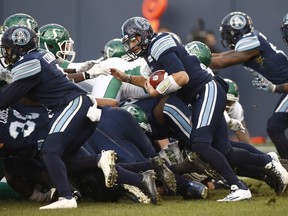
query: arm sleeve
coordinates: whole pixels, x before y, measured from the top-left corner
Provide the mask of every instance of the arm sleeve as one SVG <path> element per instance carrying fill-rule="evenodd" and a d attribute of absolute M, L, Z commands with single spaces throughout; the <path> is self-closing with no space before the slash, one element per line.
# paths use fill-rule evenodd
<path fill-rule="evenodd" d="M 21 98 L 31 89 L 39 83 L 39 78 L 34 78 L 36 79 L 22 79 L 14 82 L 1 88 L 0 95 L 0 109 L 3 109 L 8 107 L 14 104 Z"/>

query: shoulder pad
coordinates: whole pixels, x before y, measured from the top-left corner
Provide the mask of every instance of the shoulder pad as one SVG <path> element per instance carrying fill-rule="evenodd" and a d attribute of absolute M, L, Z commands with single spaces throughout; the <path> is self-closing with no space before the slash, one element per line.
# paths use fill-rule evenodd
<path fill-rule="evenodd" d="M 235 52 L 239 52 L 246 51 L 250 50 L 255 49 L 255 48 L 260 46 L 260 41 L 258 39 L 257 35 L 253 35 L 249 34 L 250 35 L 245 36 L 237 42 L 235 48 Z"/>

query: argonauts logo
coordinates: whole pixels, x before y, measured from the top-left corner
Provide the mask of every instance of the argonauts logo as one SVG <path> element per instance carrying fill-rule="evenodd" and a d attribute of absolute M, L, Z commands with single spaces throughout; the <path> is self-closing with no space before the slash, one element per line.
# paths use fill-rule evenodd
<path fill-rule="evenodd" d="M 21 46 L 25 45 L 29 43 L 31 37 L 29 31 L 27 29 L 23 28 L 18 28 L 14 30 L 12 34 L 12 39 L 14 43 L 20 46 Z"/>
<path fill-rule="evenodd" d="M 246 20 L 244 16 L 240 15 L 237 14 L 237 15 L 232 16 L 230 20 L 230 25 L 235 29 L 239 30 L 243 28 L 246 24 Z"/>

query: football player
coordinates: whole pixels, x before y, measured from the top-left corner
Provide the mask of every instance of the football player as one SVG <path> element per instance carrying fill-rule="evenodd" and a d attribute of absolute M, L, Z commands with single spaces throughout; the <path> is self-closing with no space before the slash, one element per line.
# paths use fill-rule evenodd
<path fill-rule="evenodd" d="M 121 28 L 122 41 L 130 58 L 144 57 L 149 67 L 154 70 L 165 69 L 170 75 L 159 84 L 155 90 L 144 77 L 129 76 L 116 69 L 111 69 L 112 75 L 118 79 L 124 81 L 141 86 L 144 86 L 151 96 L 157 96 L 170 94 L 175 92 L 181 99 L 184 103 L 192 105 L 192 125 L 193 129 L 191 132 L 191 149 L 197 153 L 225 178 L 231 186 L 232 191 L 229 195 L 220 201 L 236 201 L 251 198 L 251 193 L 248 188 L 234 173 L 224 155 L 236 162 L 235 158 L 239 154 L 234 154 L 229 143 L 227 132 L 227 126 L 223 114 L 226 104 L 226 94 L 227 84 L 223 79 L 217 76 L 213 76 L 203 69 L 198 58 L 188 54 L 184 47 L 175 40 L 167 33 L 154 33 L 150 24 L 145 18 L 139 17 L 132 17 L 124 22 Z M 260 162 L 259 158 L 252 161 L 277 173 L 281 172 L 281 178 L 286 186 L 288 183 L 288 174 L 281 164 L 267 155 L 263 155 Z M 244 150 L 242 156 L 247 156 Z"/>
<path fill-rule="evenodd" d="M 185 49 L 187 50 L 190 55 L 196 55 L 200 61 L 203 65 L 202 66 L 210 73 L 214 76 L 214 73 L 209 66 L 210 62 L 211 62 L 212 54 L 208 46 L 205 44 L 199 41 L 193 41 L 185 45 Z M 229 128 L 237 133 L 245 133 L 245 128 L 242 124 L 240 120 L 231 117 L 226 109 L 224 112 L 224 116 L 226 121 Z M 229 99 L 231 94 L 227 93 L 227 103 L 230 103 L 228 97 L 229 95 Z M 228 82 L 229 87 L 228 92 L 230 88 L 230 86 Z M 243 141 L 245 140 L 240 140 Z"/>
<path fill-rule="evenodd" d="M 57 201 L 49 205 L 41 207 L 41 209 L 68 208 L 77 208 L 77 202 L 72 196 L 69 186 L 65 165 L 61 157 L 66 154 L 79 149 L 94 131 L 101 116 L 101 111 L 97 109 L 95 99 L 91 96 L 87 95 L 87 92 L 66 78 L 65 74 L 57 67 L 55 57 L 49 52 L 38 49 L 38 34 L 33 30 L 24 26 L 12 26 L 5 31 L 2 37 L 1 50 L 4 60 L 11 70 L 13 81 L 12 83 L 3 87 L 1 93 L 0 108 L 5 108 L 15 104 L 18 100 L 24 96 L 47 107 L 53 113 L 53 117 L 49 123 L 50 131 L 41 150 L 43 159 L 54 184 L 61 198 Z M 77 132 L 82 131 L 81 137 Z M 64 126 L 61 122 L 65 122 Z M 114 155 L 109 156 L 114 157 Z"/>
<path fill-rule="evenodd" d="M 242 106 L 239 101 L 239 97 L 240 98 L 238 85 L 233 81 L 230 79 L 225 78 L 224 80 L 225 80 L 229 87 L 228 89 L 227 96 L 227 100 L 226 111 L 231 119 L 236 119 L 241 122 L 241 123 L 245 129 L 245 131 L 244 132 L 240 130 L 234 131 L 236 135 L 237 140 L 238 140 L 245 143 L 252 144 L 252 142 L 244 120 L 244 111 Z M 229 122 L 227 122 L 227 123 L 229 127 Z"/>
<path fill-rule="evenodd" d="M 255 71 L 259 73 L 275 85 L 286 83 L 288 80 L 288 61 L 287 57 L 283 51 L 278 49 L 270 42 L 267 39 L 262 33 L 254 29 L 252 19 L 246 14 L 242 12 L 231 12 L 223 18 L 220 28 L 223 47 L 230 47 L 231 51 L 219 53 L 213 53 L 213 57 L 210 66 L 212 68 L 223 68 L 238 64 L 243 64 L 244 67 L 256 75 L 256 79 L 258 79 L 257 73 Z M 288 113 L 285 110 L 285 104 L 287 99 L 286 94 L 283 94 L 276 106 L 273 114 L 269 119 L 267 123 L 267 132 L 275 146 L 279 154 L 283 158 L 288 158 L 288 140 L 285 134 L 285 131 L 288 127 L 288 122 L 286 121 Z"/>
<path fill-rule="evenodd" d="M 43 107 L 30 107 L 25 109 L 21 106 L 17 106 L 17 110 L 10 108 L 0 110 L 3 121 L 0 122 L 1 134 L 0 134 L 3 145 L 0 151 L 0 157 L 9 161 L 7 169 L 8 173 L 12 173 L 9 178 L 8 182 L 24 195 L 22 196 L 29 198 L 30 200 L 47 201 L 49 194 L 43 194 L 36 190 L 27 186 L 25 190 L 19 187 L 19 177 L 15 182 L 16 176 L 20 177 L 20 180 L 24 178 L 30 183 L 33 182 L 48 186 L 47 184 L 43 184 L 43 179 L 34 177 L 40 175 L 39 172 L 43 173 L 45 169 L 38 157 L 38 152 L 42 147 L 42 145 L 48 133 L 47 126 L 49 122 L 47 110 Z M 158 201 L 156 189 L 153 185 L 155 184 L 155 176 L 154 172 L 148 170 L 148 168 L 153 169 L 153 164 L 150 162 L 143 166 L 137 164 L 132 168 L 135 171 L 140 168 L 147 171 L 141 175 L 123 168 L 126 167 L 130 168 L 134 165 L 130 163 L 127 165 L 117 166 L 117 170 L 119 170 L 119 184 L 129 184 L 135 185 L 140 188 L 151 197 L 151 200 L 155 205 Z M 92 138 L 85 143 L 83 148 L 72 154 L 64 157 L 65 164 L 69 172 L 70 177 L 76 178 L 74 173 L 90 168 L 95 168 L 95 164 L 104 162 L 102 161 L 111 159 L 97 155 L 92 151 L 88 151 L 91 147 L 90 143 L 96 140 Z M 15 160 L 16 157 L 21 162 L 22 158 L 21 170 L 15 168 L 18 161 L 13 162 L 10 158 L 5 159 L 12 156 Z M 103 110 L 103 118 L 111 118 L 111 116 L 116 116 L 109 112 L 105 115 Z M 77 179 L 87 180 L 86 175 L 80 175 Z M 92 186 L 90 185 L 86 185 L 86 189 Z M 159 171 L 161 165 L 161 164 L 157 166 Z M 97 178 L 101 178 L 101 175 L 97 175 Z M 98 183 L 99 188 L 103 186 Z M 33 160 L 34 156 L 36 158 L 34 163 Z M 94 184 L 100 180 L 95 180 Z M 97 142 L 102 141 L 102 139 L 96 141 Z M 115 121 L 112 125 L 117 123 Z M 37 165 L 35 168 L 35 161 Z"/>
<path fill-rule="evenodd" d="M 253 81 L 253 85 L 256 86 L 257 89 L 261 89 L 267 91 L 271 93 L 288 93 L 288 84 L 286 83 L 276 85 L 271 82 L 264 77 L 259 75 L 256 77 L 258 78 Z M 281 25 L 280 29 L 282 37 L 283 40 L 286 45 L 288 45 L 288 14 L 286 14 L 283 19 L 282 25 Z"/>
<path fill-rule="evenodd" d="M 74 61 L 76 54 L 74 50 L 74 42 L 71 37 L 67 29 L 61 25 L 54 23 L 50 23 L 43 26 L 39 29 L 40 39 L 40 47 L 44 49 L 53 53 L 57 60 L 57 62 L 60 66 L 67 73 L 69 78 L 76 82 L 86 90 L 91 93 L 93 83 L 92 79 L 101 75 L 106 75 L 110 74 L 109 69 L 99 65 L 97 60 L 90 60 L 85 62 L 75 63 Z"/>

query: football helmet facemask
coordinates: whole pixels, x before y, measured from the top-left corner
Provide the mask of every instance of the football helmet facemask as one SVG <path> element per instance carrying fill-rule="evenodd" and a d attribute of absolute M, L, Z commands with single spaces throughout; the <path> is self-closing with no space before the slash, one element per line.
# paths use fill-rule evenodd
<path fill-rule="evenodd" d="M 103 58 L 106 59 L 110 58 L 115 57 L 121 58 L 128 59 L 128 57 L 126 53 L 126 51 L 123 44 L 122 45 L 122 40 L 120 38 L 116 38 L 107 42 L 104 47 L 103 54 Z"/>
<path fill-rule="evenodd" d="M 144 132 L 148 132 L 151 133 L 152 131 L 151 127 L 148 121 L 148 117 L 144 110 L 142 108 L 135 104 L 128 104 L 121 107 L 122 108 L 129 112 L 137 121 L 140 126 L 143 130 Z"/>
<path fill-rule="evenodd" d="M 234 49 L 236 44 L 242 36 L 246 34 L 254 31 L 252 20 L 247 14 L 240 12 L 231 12 L 223 18 L 219 31 L 220 31 L 222 40 L 221 41 L 223 47 L 228 47 L 228 46 L 232 49 Z"/>
<path fill-rule="evenodd" d="M 224 78 L 225 82 L 228 84 L 227 99 L 226 111 L 230 114 L 234 108 L 235 102 L 238 102 L 240 97 L 239 93 L 239 89 L 237 84 L 233 81 L 230 79 Z"/>
<path fill-rule="evenodd" d="M 27 14 L 21 13 L 17 13 L 10 16 L 4 21 L 3 28 L 4 31 L 11 27 L 12 26 L 16 26 L 20 25 L 21 26 L 25 26 L 32 29 L 33 29 L 37 34 L 39 29 L 38 24 L 34 18 Z"/>
<path fill-rule="evenodd" d="M 43 26 L 39 29 L 40 35 L 40 48 L 45 49 L 51 52 L 55 55 L 55 57 L 68 62 L 70 63 L 74 61 L 76 54 L 74 50 L 74 42 L 71 38 L 69 33 L 67 29 L 60 25 L 59 24 L 51 23 L 52 24 L 47 24 Z"/>
<path fill-rule="evenodd" d="M 4 58 L 4 62 L 8 65 L 12 65 L 23 56 L 27 53 L 38 48 L 38 34 L 32 29 L 28 27 L 24 26 L 12 26 L 5 31 L 2 37 L 1 42 L 0 49 L 1 47 L 1 58 Z"/>
<path fill-rule="evenodd" d="M 134 60 L 143 55 L 143 54 L 151 40 L 154 34 L 152 27 L 148 20 L 142 17 L 132 17 L 125 21 L 122 26 L 121 29 L 122 42 L 129 57 Z M 134 46 L 130 48 L 130 42 L 138 39 L 138 43 Z M 140 39 L 137 38 L 137 36 L 140 36 Z M 140 50 L 137 48 L 139 46 Z"/>
<path fill-rule="evenodd" d="M 185 45 L 185 49 L 187 50 L 190 55 L 196 55 L 202 64 L 203 64 L 207 67 L 208 67 L 211 61 L 212 57 L 211 51 L 209 47 L 205 44 L 203 42 L 197 41 L 192 41 Z"/>
<path fill-rule="evenodd" d="M 284 18 L 283 17 L 283 22 L 280 29 L 281 30 L 281 34 L 285 44 L 288 46 L 288 12 Z"/>

